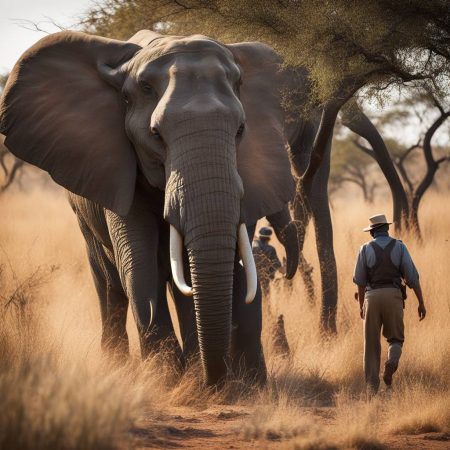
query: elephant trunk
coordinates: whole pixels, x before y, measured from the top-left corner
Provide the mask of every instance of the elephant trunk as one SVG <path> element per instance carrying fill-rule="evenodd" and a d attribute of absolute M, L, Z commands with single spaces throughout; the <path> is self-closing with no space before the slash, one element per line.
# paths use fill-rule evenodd
<path fill-rule="evenodd" d="M 222 121 L 220 126 L 203 129 L 199 128 L 179 136 L 176 142 L 169 143 L 171 170 L 166 189 L 165 217 L 182 235 L 188 255 L 200 351 L 206 383 L 216 385 L 226 374 L 231 342 L 233 277 L 237 246 L 239 225 L 241 221 L 241 201 L 243 193 L 242 183 L 236 168 L 235 133 L 226 132 Z"/>

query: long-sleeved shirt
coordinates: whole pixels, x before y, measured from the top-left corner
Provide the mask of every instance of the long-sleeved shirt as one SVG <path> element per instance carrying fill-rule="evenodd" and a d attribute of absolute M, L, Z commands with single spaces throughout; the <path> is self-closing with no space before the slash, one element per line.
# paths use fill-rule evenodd
<path fill-rule="evenodd" d="M 394 265 L 399 268 L 400 272 L 408 287 L 413 288 L 417 287 L 419 283 L 419 275 L 417 270 L 405 244 L 398 239 L 391 253 L 391 260 Z M 368 282 L 368 269 L 373 267 L 376 262 L 376 258 L 375 253 L 369 243 L 365 243 L 361 247 L 357 256 L 353 278 L 353 282 L 359 286 L 367 286 Z M 387 232 L 380 232 L 375 233 L 374 240 L 380 247 L 384 249 L 392 239 Z"/>
<path fill-rule="evenodd" d="M 281 268 L 281 263 L 277 255 L 275 248 L 266 242 L 260 239 L 253 241 L 252 249 L 255 260 L 256 266 L 259 272 L 263 272 L 272 280 L 276 271 Z"/>

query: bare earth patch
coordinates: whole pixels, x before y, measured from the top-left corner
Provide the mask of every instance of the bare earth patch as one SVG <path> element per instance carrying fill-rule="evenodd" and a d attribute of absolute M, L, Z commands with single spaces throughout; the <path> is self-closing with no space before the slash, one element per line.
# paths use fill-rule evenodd
<path fill-rule="evenodd" d="M 375 450 L 379 449 L 400 450 L 407 449 L 446 450 L 450 448 L 450 433 L 432 432 L 415 435 L 409 434 L 387 434 L 378 437 L 379 443 L 363 442 L 357 443 L 352 447 L 343 446 L 329 438 L 325 440 L 306 439 L 299 441 L 296 437 L 284 438 L 277 434 L 269 432 L 262 438 L 249 438 L 243 431 L 246 422 L 254 412 L 254 407 L 230 405 L 215 405 L 203 410 L 186 407 L 174 407 L 160 415 L 155 416 L 153 411 L 139 418 L 135 425 L 124 438 L 120 449 L 159 449 L 163 448 L 172 449 L 184 448 L 205 449 L 294 449 L 324 450 L 352 448 L 359 450 Z M 334 408 L 330 407 L 309 407 L 302 409 L 305 416 L 312 419 L 324 428 L 333 426 Z"/>

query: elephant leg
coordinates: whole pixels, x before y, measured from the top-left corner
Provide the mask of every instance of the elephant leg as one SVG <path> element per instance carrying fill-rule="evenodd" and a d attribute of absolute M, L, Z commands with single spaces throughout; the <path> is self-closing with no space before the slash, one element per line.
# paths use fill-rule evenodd
<path fill-rule="evenodd" d="M 121 287 L 115 287 L 107 284 L 107 313 L 105 322 L 103 327 L 102 340 L 102 348 L 112 349 L 120 354 L 129 354 L 129 342 L 126 327 L 126 323 L 128 307 L 128 300 Z"/>
<path fill-rule="evenodd" d="M 182 345 L 182 360 L 184 364 L 193 359 L 199 356 L 199 348 L 197 330 L 193 298 L 185 296 L 181 293 L 173 281 L 172 277 L 169 275 L 168 287 L 175 306 L 179 326 Z M 184 250 L 183 260 L 184 262 L 184 272 L 187 283 L 191 286 L 190 270 L 188 264 L 188 258 L 186 250 Z M 161 248 L 167 248 L 168 244 L 167 240 Z M 161 258 L 167 257 L 167 250 L 161 256 Z M 170 266 L 170 262 L 168 259 L 168 263 Z"/>
<path fill-rule="evenodd" d="M 99 300 L 102 324 L 102 336 L 101 341 L 102 349 L 115 355 L 121 357 L 129 355 L 129 344 L 128 335 L 126 329 L 126 323 L 128 304 L 128 300 L 121 286 L 119 275 L 112 261 L 112 255 L 92 234 L 82 218 L 78 216 L 79 225 L 86 242 L 86 247 L 92 275 Z"/>
<path fill-rule="evenodd" d="M 151 353 L 160 350 L 170 340 L 174 346 L 178 345 L 168 309 L 165 288 L 167 276 L 167 269 L 161 266 L 161 262 L 158 257 L 161 220 L 143 206 L 134 204 L 128 215 L 124 217 L 107 210 L 106 215 L 106 220 L 111 238 L 115 259 L 122 285 L 130 302 L 138 331 L 142 357 L 146 358 Z"/>
<path fill-rule="evenodd" d="M 179 325 L 182 344 L 183 349 L 182 354 L 183 361 L 187 362 L 198 356 L 199 350 L 197 331 L 195 319 L 194 303 L 192 298 L 184 296 L 178 289 L 172 281 L 169 283 L 169 287 L 175 306 Z"/>
<path fill-rule="evenodd" d="M 159 288 L 157 306 L 157 313 L 155 319 L 155 325 L 153 334 L 149 336 L 151 340 L 149 346 L 158 351 L 164 351 L 173 361 L 177 370 L 181 370 L 184 365 L 184 360 L 181 348 L 177 339 L 174 329 L 168 306 L 167 291 L 167 280 L 161 279 L 159 284 Z"/>
<path fill-rule="evenodd" d="M 242 375 L 247 379 L 261 384 L 265 383 L 267 376 L 266 365 L 261 342 L 262 322 L 262 301 L 261 288 L 259 284 L 254 301 L 250 304 L 245 304 L 246 287 L 245 272 L 242 266 L 236 262 L 234 272 L 233 303 L 233 328 L 232 359 L 233 369 L 234 373 Z"/>

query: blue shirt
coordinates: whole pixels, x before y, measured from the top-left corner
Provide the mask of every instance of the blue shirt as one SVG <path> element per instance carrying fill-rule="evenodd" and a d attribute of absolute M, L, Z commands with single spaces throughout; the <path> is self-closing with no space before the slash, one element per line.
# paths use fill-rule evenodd
<path fill-rule="evenodd" d="M 401 274 L 408 287 L 413 288 L 417 287 L 419 283 L 419 275 L 405 244 L 398 239 L 391 253 L 391 260 L 394 265 L 399 268 Z M 353 282 L 359 286 L 367 286 L 368 280 L 368 269 L 374 266 L 376 262 L 376 258 L 374 250 L 366 242 L 360 249 L 357 258 L 354 271 Z M 384 249 L 392 239 L 387 232 L 380 232 L 375 233 L 374 240 L 380 247 Z"/>

